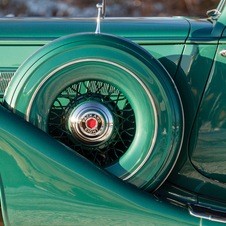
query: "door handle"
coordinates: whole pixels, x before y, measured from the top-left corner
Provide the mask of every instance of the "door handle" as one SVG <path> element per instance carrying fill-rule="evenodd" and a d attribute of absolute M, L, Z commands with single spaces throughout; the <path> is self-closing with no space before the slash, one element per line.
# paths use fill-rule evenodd
<path fill-rule="evenodd" d="M 225 49 L 220 52 L 221 56 L 226 57 L 226 49 Z"/>

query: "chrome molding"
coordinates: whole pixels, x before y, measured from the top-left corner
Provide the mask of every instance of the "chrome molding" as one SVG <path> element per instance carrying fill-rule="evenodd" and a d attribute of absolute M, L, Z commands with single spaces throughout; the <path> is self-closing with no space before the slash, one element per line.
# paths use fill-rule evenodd
<path fill-rule="evenodd" d="M 221 14 L 221 12 L 216 9 L 211 9 L 213 10 L 208 10 L 206 13 L 206 15 L 209 17 L 207 18 L 212 18 L 213 20 L 217 20 Z"/>
<path fill-rule="evenodd" d="M 96 30 L 95 33 L 98 34 L 101 32 L 100 27 L 101 16 L 104 20 L 105 14 L 106 0 L 103 0 L 102 3 L 98 3 L 96 6 L 98 9 L 97 24 Z"/>
<path fill-rule="evenodd" d="M 221 56 L 226 57 L 226 49 L 225 49 L 221 51 L 220 54 Z"/>
<path fill-rule="evenodd" d="M 155 126 L 155 130 L 153 139 L 152 144 L 145 158 L 142 162 L 130 175 L 125 178 L 122 178 L 122 180 L 127 180 L 140 170 L 146 162 L 150 156 L 155 145 L 157 136 L 158 126 L 157 112 L 153 98 L 151 94 L 148 90 L 144 83 L 132 72 L 126 68 L 120 65 L 113 62 L 108 61 L 99 59 L 85 59 L 81 60 L 73 61 L 62 66 L 56 69 L 47 76 L 42 81 L 37 88 L 32 96 L 31 100 L 30 100 L 26 114 L 26 120 L 29 121 L 30 114 L 32 105 L 37 94 L 40 89 L 49 78 L 59 71 L 71 65 L 80 63 L 85 62 L 90 62 L 88 61 L 95 62 L 102 62 L 108 64 L 113 65 L 119 68 L 120 68 L 128 73 L 138 81 L 145 91 L 149 97 L 150 100 L 152 104 L 153 112 L 154 110 Z"/>
<path fill-rule="evenodd" d="M 95 145 L 103 142 L 107 140 L 111 136 L 114 126 L 114 121 L 113 116 L 109 110 L 108 108 L 101 104 L 96 102 L 87 102 L 85 103 L 80 105 L 74 109 L 73 110 L 69 117 L 68 123 L 68 127 L 69 127 L 71 132 L 75 138 L 81 142 L 86 144 L 89 145 Z M 87 124 L 87 123 L 90 119 L 95 121 L 96 125 L 92 128 L 90 128 Z"/>
<path fill-rule="evenodd" d="M 226 223 L 226 212 L 224 211 L 213 209 L 209 207 L 202 206 L 198 204 L 189 204 L 188 207 L 189 213 L 193 216 L 200 218 L 207 219 L 213 221 L 224 223 Z"/>

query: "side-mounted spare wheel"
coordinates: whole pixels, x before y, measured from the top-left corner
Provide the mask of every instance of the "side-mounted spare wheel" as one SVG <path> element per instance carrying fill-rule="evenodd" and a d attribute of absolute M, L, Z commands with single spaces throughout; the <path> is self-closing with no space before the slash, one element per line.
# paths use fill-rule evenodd
<path fill-rule="evenodd" d="M 174 165 L 179 153 L 183 137 L 183 112 L 180 99 L 174 83 L 164 68 L 154 57 L 139 46 L 125 39 L 105 34 L 87 33 L 67 36 L 54 41 L 42 48 L 25 61 L 16 73 L 7 90 L 4 99 L 4 105 L 33 124 L 93 162 L 120 178 L 146 190 L 152 191 L 164 181 Z"/>

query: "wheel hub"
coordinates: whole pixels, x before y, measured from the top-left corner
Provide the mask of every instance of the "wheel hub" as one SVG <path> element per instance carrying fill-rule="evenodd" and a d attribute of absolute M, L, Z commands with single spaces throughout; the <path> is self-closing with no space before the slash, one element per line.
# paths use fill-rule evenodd
<path fill-rule="evenodd" d="M 106 166 L 120 159 L 128 149 L 133 141 L 136 129 L 135 118 L 134 112 L 126 96 L 115 87 L 107 83 L 97 80 L 85 81 L 75 83 L 63 90 L 57 97 L 51 108 L 49 115 L 49 134 L 64 144 L 99 166 Z"/>
<path fill-rule="evenodd" d="M 111 113 L 109 109 L 105 106 L 97 102 L 86 102 L 73 109 L 69 117 L 68 123 L 68 127 L 74 138 L 81 143 L 85 144 L 89 146 L 94 145 L 99 145 L 104 142 L 108 140 L 111 136 L 113 130 L 114 124 L 114 118 Z"/>
<path fill-rule="evenodd" d="M 96 119 L 94 118 L 90 118 L 92 119 L 87 120 L 87 126 L 91 129 L 93 129 L 97 127 L 98 123 Z"/>

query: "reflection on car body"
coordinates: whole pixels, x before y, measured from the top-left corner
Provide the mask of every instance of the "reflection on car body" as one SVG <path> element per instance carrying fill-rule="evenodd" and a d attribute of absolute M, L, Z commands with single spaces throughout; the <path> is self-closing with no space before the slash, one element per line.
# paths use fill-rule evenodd
<path fill-rule="evenodd" d="M 0 151 L 1 155 L 0 176 L 1 208 L 5 225 L 89 225 L 216 225 L 225 222 L 225 188 L 225 161 L 226 101 L 225 84 L 226 16 L 225 1 L 221 0 L 217 9 L 208 12 L 208 19 L 174 17 L 170 18 L 104 18 L 105 1 L 98 5 L 98 20 L 90 18 L 6 18 L 0 19 L 0 86 L 2 105 L 0 105 Z"/>

